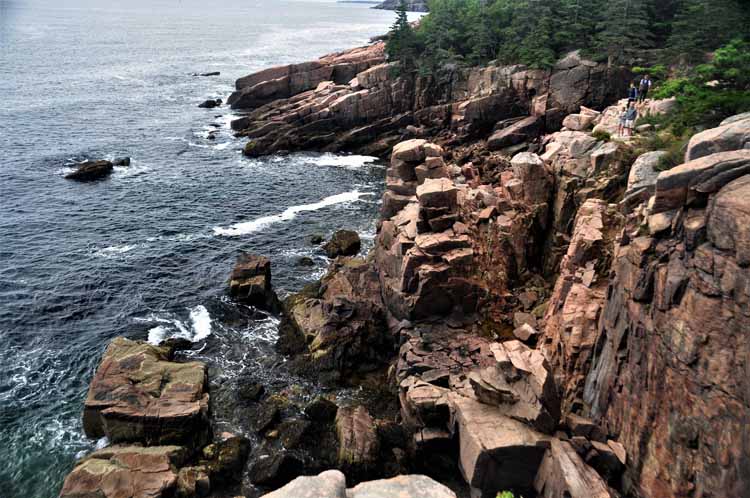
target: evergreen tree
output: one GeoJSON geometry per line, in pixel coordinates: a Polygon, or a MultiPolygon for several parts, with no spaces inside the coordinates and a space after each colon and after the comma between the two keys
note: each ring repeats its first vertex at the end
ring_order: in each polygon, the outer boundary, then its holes
{"type": "Polygon", "coordinates": [[[705,53],[718,47],[737,37],[747,37],[750,32],[748,25],[750,21],[750,8],[743,6],[743,1],[731,0],[681,0],[673,22],[673,29],[668,43],[671,50],[675,53],[686,57],[687,61],[696,61],[701,60],[705,53]]]}
{"type": "Polygon", "coordinates": [[[417,52],[417,39],[414,31],[408,20],[406,1],[402,0],[396,12],[396,19],[391,28],[386,45],[386,52],[390,61],[395,62],[399,62],[401,71],[406,72],[412,71],[415,67],[417,52]]]}
{"type": "Polygon", "coordinates": [[[586,49],[590,52],[592,39],[596,33],[598,15],[601,11],[603,5],[601,0],[560,0],[558,16],[559,21],[555,35],[557,47],[565,51],[579,49],[586,49]]]}
{"type": "Polygon", "coordinates": [[[635,51],[653,46],[653,35],[650,29],[650,19],[648,5],[645,0],[609,0],[603,11],[602,17],[597,26],[598,32],[595,38],[594,49],[598,52],[607,56],[610,64],[622,60],[624,55],[629,51],[635,51]]]}

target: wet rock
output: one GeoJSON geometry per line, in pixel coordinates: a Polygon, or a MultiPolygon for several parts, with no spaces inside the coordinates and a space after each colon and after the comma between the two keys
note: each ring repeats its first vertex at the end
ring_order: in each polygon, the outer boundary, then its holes
{"type": "Polygon", "coordinates": [[[236,390],[238,399],[246,403],[258,401],[262,397],[265,392],[265,387],[251,378],[245,377],[240,377],[237,382],[236,390]]]}
{"type": "Polygon", "coordinates": [[[113,169],[113,163],[105,160],[100,160],[96,161],[88,161],[81,163],[76,166],[76,170],[64,176],[65,178],[80,181],[94,181],[105,177],[112,173],[113,169]]]}
{"type": "Polygon", "coordinates": [[[316,422],[331,422],[335,419],[338,407],[334,402],[321,396],[318,396],[305,407],[304,412],[307,418],[316,422]]]}
{"type": "Polygon", "coordinates": [[[346,479],[343,473],[337,470],[328,470],[316,476],[304,476],[298,477],[281,488],[269,494],[263,495],[263,498],[347,498],[346,487],[346,479]]]}
{"type": "Polygon", "coordinates": [[[360,238],[357,232],[350,230],[340,230],[335,232],[331,238],[323,247],[324,250],[329,258],[333,259],[340,256],[355,256],[359,251],[361,247],[361,243],[360,238]]]}
{"type": "Polygon", "coordinates": [[[487,141],[487,148],[490,150],[499,150],[535,139],[541,133],[543,126],[541,119],[535,116],[530,116],[514,124],[494,133],[487,141]]]}
{"type": "Polygon", "coordinates": [[[314,245],[318,245],[323,243],[324,242],[324,238],[322,235],[318,234],[313,234],[310,238],[310,243],[314,245]]]}
{"type": "Polygon", "coordinates": [[[232,297],[243,303],[273,312],[280,308],[279,302],[271,284],[271,262],[266,257],[242,252],[238,257],[230,277],[229,292],[232,297]]]}
{"type": "Polygon", "coordinates": [[[361,478],[374,470],[378,464],[379,442],[374,421],[365,407],[359,406],[339,408],[336,418],[336,431],[339,443],[338,458],[339,467],[346,473],[356,479],[361,478]]]}
{"type": "Polygon", "coordinates": [[[750,118],[744,119],[730,120],[728,123],[718,127],[706,130],[693,136],[688,145],[685,156],[685,161],[687,162],[717,153],[750,148],[750,118]]]}
{"type": "Polygon", "coordinates": [[[198,105],[199,108],[205,108],[209,109],[221,106],[223,102],[222,99],[209,99],[198,105]]]}
{"type": "Polygon", "coordinates": [[[202,462],[213,482],[220,483],[235,482],[241,480],[242,471],[250,449],[250,442],[245,437],[228,433],[222,433],[214,442],[203,449],[203,458],[202,462]]]}
{"type": "Polygon", "coordinates": [[[568,442],[552,439],[550,448],[545,455],[535,480],[534,487],[540,498],[617,498],[617,494],[610,491],[605,481],[590,467],[585,463],[568,442]]]}
{"type": "Polygon", "coordinates": [[[316,289],[308,289],[287,299],[285,303],[285,313],[280,328],[280,337],[276,347],[285,354],[297,355],[292,367],[300,372],[315,374],[326,382],[333,382],[348,374],[373,370],[386,361],[394,347],[393,340],[387,333],[378,277],[371,264],[360,259],[338,258],[331,267],[316,289]]]}
{"type": "Polygon", "coordinates": [[[127,442],[141,442],[149,445],[176,443],[198,448],[208,437],[208,404],[209,396],[206,392],[206,368],[202,362],[177,363],[169,360],[171,352],[168,348],[159,347],[118,337],[111,342],[106,351],[90,385],[84,408],[83,424],[86,435],[95,439],[106,435],[112,443],[127,442]]]}
{"type": "Polygon", "coordinates": [[[121,158],[117,158],[112,161],[113,165],[116,166],[129,166],[131,162],[131,158],[129,157],[123,157],[121,158]]]}
{"type": "Polygon", "coordinates": [[[61,498],[135,496],[145,496],[157,498],[173,496],[176,491],[178,482],[178,469],[184,462],[188,453],[184,448],[176,446],[159,446],[151,447],[129,446],[113,446],[95,452],[80,461],[66,478],[60,493],[61,498]]]}
{"type": "Polygon", "coordinates": [[[311,267],[315,266],[315,263],[313,259],[309,257],[304,256],[299,258],[296,262],[296,266],[301,267],[311,267]]]}
{"type": "Polygon", "coordinates": [[[210,494],[211,485],[209,476],[204,467],[200,466],[185,467],[180,469],[177,476],[177,497],[183,498],[204,497],[210,494]]]}
{"type": "Polygon", "coordinates": [[[200,74],[194,73],[194,76],[208,77],[215,76],[219,76],[221,73],[218,71],[213,71],[215,72],[198,73],[200,74]]]}
{"type": "Polygon", "coordinates": [[[284,485],[304,472],[304,464],[297,456],[285,451],[281,451],[270,455],[260,455],[254,459],[250,466],[249,475],[251,482],[258,485],[274,487],[279,487],[284,485]]]}

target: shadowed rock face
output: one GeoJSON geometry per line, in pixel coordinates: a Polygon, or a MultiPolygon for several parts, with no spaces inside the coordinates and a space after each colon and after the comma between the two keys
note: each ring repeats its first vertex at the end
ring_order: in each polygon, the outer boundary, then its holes
{"type": "Polygon", "coordinates": [[[105,436],[113,443],[138,441],[148,444],[182,444],[197,448],[208,440],[208,406],[209,396],[206,392],[206,374],[205,365],[199,362],[177,363],[170,361],[170,348],[159,347],[118,337],[110,343],[91,383],[85,403],[83,422],[87,436],[95,438],[105,436]]]}

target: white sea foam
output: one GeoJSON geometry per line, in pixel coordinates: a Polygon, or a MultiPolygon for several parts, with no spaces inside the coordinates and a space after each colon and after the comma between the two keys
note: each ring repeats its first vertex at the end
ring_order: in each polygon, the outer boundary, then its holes
{"type": "Polygon", "coordinates": [[[194,335],[191,340],[193,342],[198,342],[208,337],[211,333],[211,318],[207,309],[204,306],[200,305],[192,309],[190,313],[194,335]]]}
{"type": "Polygon", "coordinates": [[[367,165],[372,165],[377,159],[377,157],[361,155],[338,155],[330,153],[326,153],[316,157],[310,158],[310,162],[311,162],[319,166],[328,166],[341,167],[347,169],[359,169],[367,165]]]}
{"type": "Polygon", "coordinates": [[[99,257],[110,258],[118,257],[117,256],[131,251],[137,248],[139,246],[136,244],[124,244],[122,245],[115,245],[100,249],[95,252],[95,255],[99,257]]]}
{"type": "Polygon", "coordinates": [[[152,344],[157,345],[168,338],[182,338],[190,340],[192,342],[198,342],[207,338],[212,332],[212,321],[208,310],[202,305],[198,305],[191,309],[189,314],[190,322],[190,327],[180,320],[175,318],[166,318],[153,315],[143,319],[137,319],[138,321],[155,322],[161,324],[151,328],[148,332],[148,342],[152,344]]]}
{"type": "Polygon", "coordinates": [[[289,207],[280,214],[266,216],[246,222],[238,223],[226,228],[218,227],[213,228],[215,234],[223,236],[238,236],[245,235],[259,231],[273,224],[294,219],[298,213],[305,212],[314,211],[337,204],[355,202],[366,196],[374,195],[370,193],[356,190],[327,197],[316,203],[289,207]]]}

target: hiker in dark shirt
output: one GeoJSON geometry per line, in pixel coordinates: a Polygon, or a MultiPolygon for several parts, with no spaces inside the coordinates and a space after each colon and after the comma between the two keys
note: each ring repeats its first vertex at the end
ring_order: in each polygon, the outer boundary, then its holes
{"type": "Polygon", "coordinates": [[[638,116],[638,112],[636,108],[634,103],[629,102],[626,110],[621,114],[620,121],[620,130],[618,130],[621,136],[633,136],[633,130],[635,126],[635,122],[638,116]]]}
{"type": "Polygon", "coordinates": [[[638,93],[639,95],[638,89],[635,84],[635,82],[631,82],[628,91],[628,104],[632,103],[630,102],[635,102],[638,98],[638,93]]]}
{"type": "Polygon", "coordinates": [[[643,102],[647,97],[648,93],[651,88],[652,84],[652,80],[650,79],[650,75],[646,74],[640,81],[638,92],[638,101],[643,102]]]}

